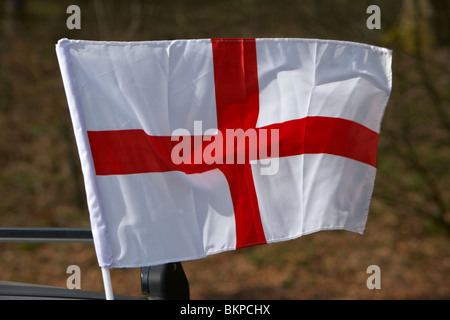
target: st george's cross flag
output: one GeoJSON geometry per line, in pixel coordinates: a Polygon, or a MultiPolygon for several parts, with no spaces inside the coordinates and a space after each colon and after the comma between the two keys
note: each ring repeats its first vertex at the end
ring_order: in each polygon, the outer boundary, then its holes
{"type": "Polygon", "coordinates": [[[107,268],[147,266],[201,258],[208,255],[250,246],[288,240],[322,230],[347,230],[363,234],[374,185],[377,161],[377,146],[382,118],[391,92],[391,50],[354,42],[305,39],[214,39],[126,42],[85,41],[61,39],[56,48],[82,168],[94,241],[99,265],[107,268]]]}

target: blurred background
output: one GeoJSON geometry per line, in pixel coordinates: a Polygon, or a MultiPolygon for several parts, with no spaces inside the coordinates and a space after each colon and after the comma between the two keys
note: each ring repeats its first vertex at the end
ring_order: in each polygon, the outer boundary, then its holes
{"type": "MultiPolygon", "coordinates": [[[[100,0],[1,0],[0,14],[0,227],[90,227],[81,171],[65,94],[55,52],[55,44],[61,38],[96,40],[161,40],[220,37],[286,37],[331,39],[363,42],[393,49],[393,91],[384,117],[379,144],[378,172],[366,230],[363,236],[345,231],[320,232],[287,242],[243,249],[183,263],[190,285],[191,299],[450,299],[450,0],[355,1],[351,0],[195,0],[104,1],[100,0]],[[381,272],[381,289],[369,290],[365,283],[370,275],[366,271],[369,265],[379,265],[381,272]],[[81,9],[81,29],[67,29],[66,22],[70,15],[65,10],[74,3],[81,9]],[[381,29],[369,29],[366,23],[371,14],[365,11],[372,3],[380,7],[381,29]]],[[[89,244],[0,243],[0,280],[35,283],[65,287],[68,276],[66,270],[69,265],[78,265],[81,270],[81,289],[102,291],[103,287],[93,245],[89,244]]],[[[115,293],[140,295],[139,269],[113,269],[111,273],[115,293]]]]}

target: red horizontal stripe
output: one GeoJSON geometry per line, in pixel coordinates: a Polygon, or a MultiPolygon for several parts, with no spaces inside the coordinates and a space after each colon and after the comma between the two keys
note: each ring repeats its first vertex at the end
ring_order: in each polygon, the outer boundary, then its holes
{"type": "Polygon", "coordinates": [[[275,124],[264,127],[266,129],[279,129],[279,157],[306,154],[330,154],[349,158],[376,167],[377,165],[377,149],[379,134],[358,123],[348,120],[340,118],[324,117],[308,117],[289,121],[279,124],[275,124]]]}
{"type": "MultiPolygon", "coordinates": [[[[349,158],[376,167],[378,135],[379,134],[357,123],[345,119],[322,117],[308,117],[302,119],[294,120],[279,124],[270,125],[256,130],[258,137],[261,129],[267,129],[269,137],[271,129],[279,129],[279,157],[296,155],[325,153],[349,158]]],[[[95,167],[97,175],[103,175],[130,174],[152,172],[181,171],[188,173],[205,172],[221,165],[215,164],[185,164],[175,165],[172,161],[171,156],[172,148],[180,141],[171,141],[171,136],[154,136],[148,135],[142,130],[121,130],[117,131],[89,131],[88,135],[95,167]]],[[[203,141],[201,153],[211,141],[203,141]]],[[[226,133],[222,132],[224,140],[223,148],[225,148],[226,133]]],[[[270,155],[271,146],[267,145],[267,149],[270,155]]],[[[192,146],[194,145],[193,137],[190,137],[192,146]]]]}
{"type": "Polygon", "coordinates": [[[173,171],[175,169],[170,158],[170,151],[172,147],[172,142],[169,136],[152,136],[148,135],[142,130],[137,129],[135,130],[103,131],[88,131],[88,136],[92,152],[93,160],[97,175],[133,174],[136,173],[173,171]]]}

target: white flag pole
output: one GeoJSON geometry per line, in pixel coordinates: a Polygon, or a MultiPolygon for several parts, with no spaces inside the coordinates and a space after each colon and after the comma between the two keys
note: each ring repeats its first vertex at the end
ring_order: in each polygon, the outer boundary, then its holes
{"type": "Polygon", "coordinates": [[[111,279],[109,269],[107,268],[102,267],[101,270],[102,270],[102,274],[105,291],[106,300],[114,300],[113,292],[112,287],[111,279]]]}

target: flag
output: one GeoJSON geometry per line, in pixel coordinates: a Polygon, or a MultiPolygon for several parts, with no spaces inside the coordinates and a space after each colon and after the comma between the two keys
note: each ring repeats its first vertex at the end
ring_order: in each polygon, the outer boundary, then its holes
{"type": "Polygon", "coordinates": [[[353,42],[305,39],[210,39],[128,42],[86,41],[61,39],[56,48],[82,168],[93,235],[99,266],[109,268],[146,266],[201,258],[211,254],[262,244],[288,240],[323,230],[347,230],[363,234],[366,222],[376,174],[377,146],[382,118],[391,92],[391,50],[353,42]]]}

